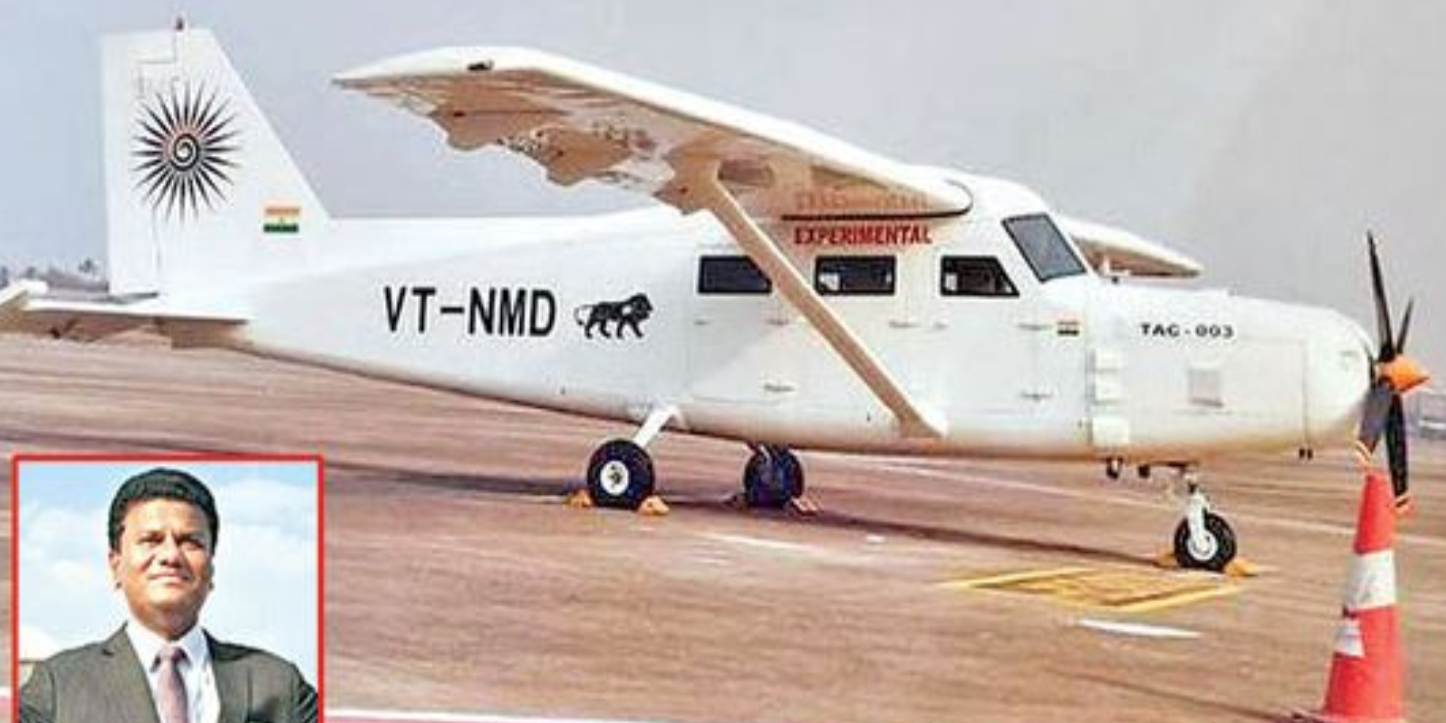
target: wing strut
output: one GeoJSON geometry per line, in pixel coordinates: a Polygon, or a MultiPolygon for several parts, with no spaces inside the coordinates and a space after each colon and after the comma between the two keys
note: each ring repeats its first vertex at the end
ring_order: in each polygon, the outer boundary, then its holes
{"type": "Polygon", "coordinates": [[[718,162],[705,162],[682,177],[692,181],[690,187],[681,187],[675,182],[669,192],[679,195],[693,195],[692,199],[678,205],[708,210],[725,226],[740,246],[870,389],[880,401],[895,414],[904,437],[944,437],[947,427],[937,415],[931,415],[912,398],[867,346],[821,298],[773,240],[753,220],[718,178],[718,162]]]}

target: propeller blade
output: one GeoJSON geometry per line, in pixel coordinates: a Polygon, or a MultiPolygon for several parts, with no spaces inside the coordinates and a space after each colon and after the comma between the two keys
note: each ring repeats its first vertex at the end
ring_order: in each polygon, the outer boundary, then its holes
{"type": "Polygon", "coordinates": [[[1404,353],[1406,348],[1406,342],[1411,322],[1414,305],[1414,298],[1408,300],[1408,305],[1404,313],[1398,335],[1396,339],[1395,350],[1398,354],[1404,353]]]}
{"type": "Polygon", "coordinates": [[[1374,453],[1383,433],[1386,441],[1388,466],[1398,509],[1409,504],[1409,477],[1408,444],[1402,393],[1426,380],[1427,376],[1423,369],[1404,353],[1414,310],[1414,299],[1409,301],[1401,321],[1399,336],[1392,334],[1390,313],[1377,245],[1373,234],[1368,231],[1367,236],[1372,287],[1380,349],[1376,362],[1376,375],[1364,404],[1358,434],[1358,443],[1369,453],[1374,453]]]}
{"type": "Polygon", "coordinates": [[[1393,395],[1385,428],[1385,435],[1389,467],[1395,499],[1399,502],[1409,494],[1408,445],[1402,401],[1400,395],[1393,395]]]}
{"type": "Polygon", "coordinates": [[[1358,433],[1358,441],[1369,451],[1374,452],[1384,431],[1388,425],[1388,419],[1395,394],[1388,380],[1379,377],[1372,385],[1364,405],[1358,433]]]}
{"type": "Polygon", "coordinates": [[[1368,231],[1367,236],[1369,252],[1369,259],[1380,349],[1377,362],[1388,362],[1395,356],[1394,337],[1391,327],[1391,320],[1376,242],[1372,233],[1368,231]]]}

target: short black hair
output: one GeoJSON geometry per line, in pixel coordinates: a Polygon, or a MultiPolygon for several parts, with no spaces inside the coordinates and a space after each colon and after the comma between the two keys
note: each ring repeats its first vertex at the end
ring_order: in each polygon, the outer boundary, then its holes
{"type": "Polygon", "coordinates": [[[212,494],[201,481],[189,473],[174,469],[157,467],[133,476],[124,482],[115,495],[110,506],[108,532],[110,550],[118,553],[126,514],[131,504],[156,499],[170,499],[192,504],[199,508],[207,518],[211,535],[211,544],[213,551],[218,540],[219,519],[212,494]]]}

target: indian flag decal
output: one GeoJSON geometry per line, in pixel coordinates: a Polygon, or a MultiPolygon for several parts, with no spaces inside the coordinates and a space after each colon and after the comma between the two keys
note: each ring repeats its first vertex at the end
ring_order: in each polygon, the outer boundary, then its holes
{"type": "Polygon", "coordinates": [[[297,206],[267,206],[264,211],[264,218],[263,231],[268,234],[295,234],[299,232],[300,228],[301,209],[297,206]]]}

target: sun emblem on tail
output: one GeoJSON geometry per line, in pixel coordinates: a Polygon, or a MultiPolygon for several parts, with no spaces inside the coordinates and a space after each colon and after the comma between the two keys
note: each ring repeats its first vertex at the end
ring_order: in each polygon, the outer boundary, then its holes
{"type": "Polygon", "coordinates": [[[155,214],[183,219],[198,216],[202,209],[212,210],[224,199],[237,166],[235,156],[240,148],[236,141],[239,133],[235,126],[235,114],[216,90],[187,84],[172,87],[168,95],[159,94],[143,108],[133,155],[139,160],[132,170],[138,177],[137,185],[155,214]]]}

